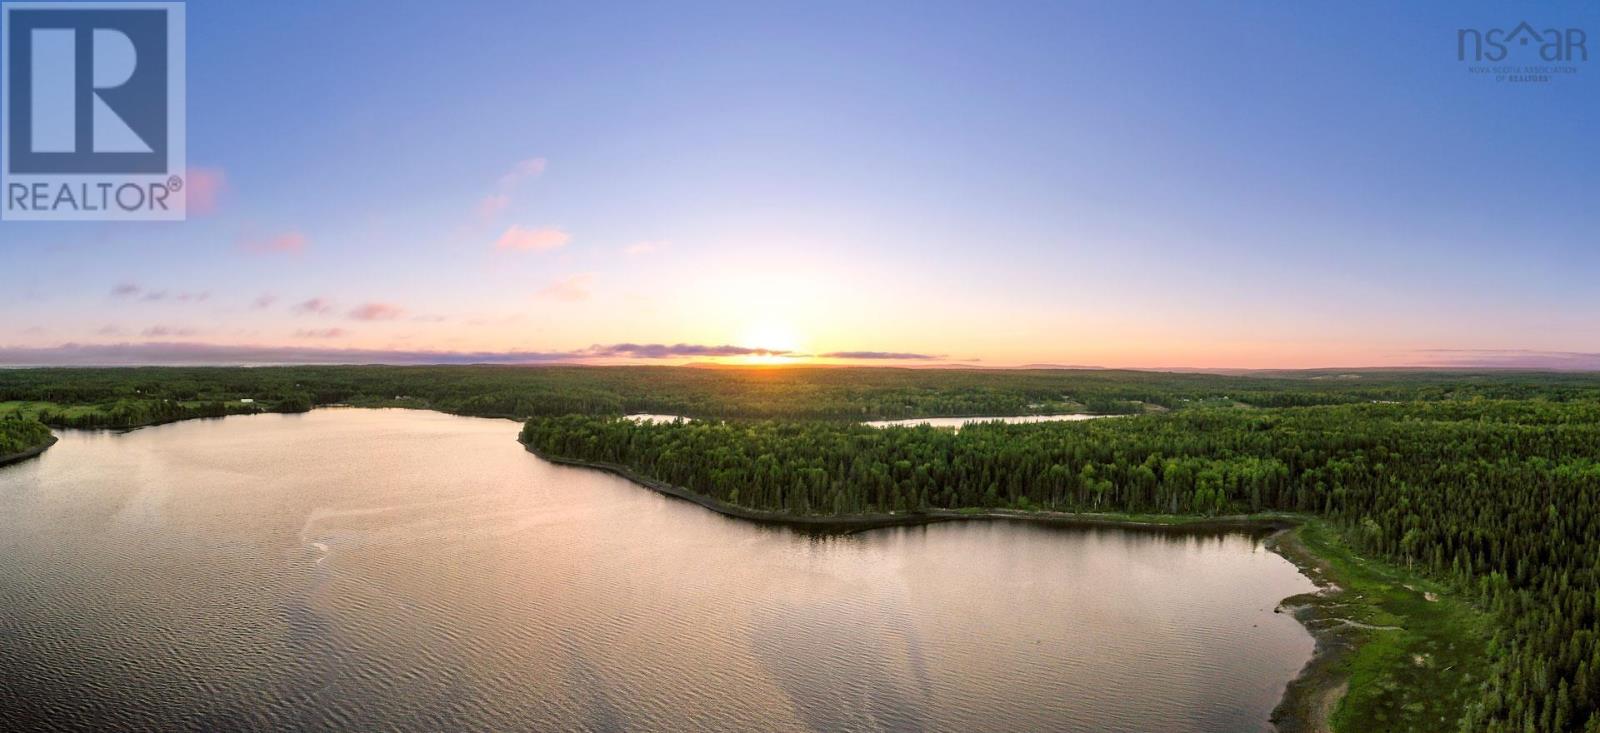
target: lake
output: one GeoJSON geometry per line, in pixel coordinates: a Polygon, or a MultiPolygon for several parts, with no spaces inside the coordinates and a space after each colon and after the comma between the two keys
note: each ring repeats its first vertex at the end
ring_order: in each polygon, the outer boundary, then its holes
{"type": "Polygon", "coordinates": [[[401,410],[322,409],[299,415],[261,415],[177,423],[124,433],[67,431],[43,457],[0,469],[0,718],[40,728],[201,730],[944,731],[1269,731],[1268,714],[1314,648],[1311,637],[1289,615],[1272,612],[1278,601],[1314,586],[1254,536],[1056,528],[1011,521],[951,523],[820,536],[730,519],[598,471],[553,465],[522,450],[514,422],[401,410]]]}
{"type": "Polygon", "coordinates": [[[1113,415],[1069,414],[1052,415],[953,417],[920,418],[868,421],[862,423],[872,427],[887,427],[900,426],[911,427],[925,425],[935,427],[959,428],[968,424],[986,422],[997,422],[1017,424],[1063,421],[1078,421],[1117,416],[1113,415]]]}

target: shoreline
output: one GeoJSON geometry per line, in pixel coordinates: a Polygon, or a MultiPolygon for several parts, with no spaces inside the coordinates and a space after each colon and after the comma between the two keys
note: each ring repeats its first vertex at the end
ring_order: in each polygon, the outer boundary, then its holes
{"type": "Polygon", "coordinates": [[[613,474],[662,494],[685,500],[726,516],[769,524],[805,529],[857,531],[900,526],[910,526],[962,520],[1021,520],[1057,526],[1088,527],[1109,527],[1163,531],[1215,532],[1220,531],[1249,531],[1278,532],[1298,526],[1303,519],[1287,514],[1203,516],[1151,515],[1148,519],[1135,515],[1056,512],[1000,509],[960,510],[938,509],[899,513],[866,513],[843,515],[796,515],[783,512],[756,510],[735,505],[639,474],[628,467],[609,463],[552,456],[523,443],[525,451],[554,464],[594,469],[613,474]]]}
{"type": "Polygon", "coordinates": [[[1188,518],[1158,514],[1149,519],[1126,516],[993,509],[977,511],[939,510],[900,514],[813,515],[803,516],[747,509],[641,475],[627,467],[615,464],[549,456],[524,443],[524,450],[554,464],[605,471],[659,493],[691,502],[728,517],[801,529],[846,532],[964,520],[1015,520],[1067,527],[1105,527],[1170,532],[1270,531],[1264,546],[1290,562],[1319,589],[1280,600],[1276,612],[1290,612],[1316,642],[1312,655],[1296,676],[1289,681],[1269,720],[1280,733],[1330,733],[1331,715],[1345,696],[1349,678],[1340,668],[1362,641],[1350,626],[1317,624],[1344,590],[1329,578],[1331,566],[1312,552],[1295,534],[1306,519],[1292,515],[1241,515],[1188,518]]]}
{"type": "Polygon", "coordinates": [[[1271,721],[1278,730],[1309,733],[1332,733],[1331,717],[1348,691],[1349,675],[1340,670],[1363,642],[1358,628],[1350,625],[1321,623],[1333,617],[1333,607],[1341,602],[1345,589],[1332,579],[1334,571],[1330,563],[1315,554],[1293,530],[1282,530],[1267,538],[1266,546],[1295,565],[1301,573],[1315,584],[1319,590],[1282,599],[1274,612],[1291,614],[1313,637],[1315,646],[1312,656],[1298,674],[1287,683],[1283,695],[1271,715],[1271,721]]]}
{"type": "Polygon", "coordinates": [[[0,466],[4,466],[38,456],[54,445],[60,438],[52,434],[46,442],[20,452],[7,455],[0,455],[0,466]]]}

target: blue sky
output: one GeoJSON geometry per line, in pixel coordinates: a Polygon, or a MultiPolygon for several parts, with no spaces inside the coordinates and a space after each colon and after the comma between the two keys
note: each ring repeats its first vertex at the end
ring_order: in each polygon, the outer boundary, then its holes
{"type": "Polygon", "coordinates": [[[616,357],[615,344],[689,344],[671,357],[700,358],[695,344],[815,354],[870,351],[979,364],[1063,363],[1117,366],[1338,366],[1445,363],[1600,365],[1599,147],[1593,141],[1600,60],[1544,84],[1503,83],[1471,74],[1456,57],[1456,29],[1532,25],[1586,28],[1600,52],[1600,6],[1593,3],[949,3],[668,3],[628,5],[466,2],[188,3],[189,164],[219,184],[214,206],[182,223],[0,223],[0,362],[98,360],[114,345],[125,360],[228,359],[228,348],[279,351],[286,360],[398,354],[548,354],[559,359],[616,357]]]}

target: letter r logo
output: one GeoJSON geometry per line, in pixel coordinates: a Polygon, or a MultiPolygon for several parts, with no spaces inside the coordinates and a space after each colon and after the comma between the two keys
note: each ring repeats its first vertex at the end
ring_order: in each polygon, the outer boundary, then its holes
{"type": "MultiPolygon", "coordinates": [[[[31,153],[72,153],[77,151],[76,34],[72,29],[35,28],[32,32],[32,130],[31,153]]],[[[137,64],[137,50],[129,37],[117,29],[97,29],[92,32],[91,140],[93,152],[152,153],[152,149],[107,103],[101,92],[122,86],[131,79],[137,64]]]]}

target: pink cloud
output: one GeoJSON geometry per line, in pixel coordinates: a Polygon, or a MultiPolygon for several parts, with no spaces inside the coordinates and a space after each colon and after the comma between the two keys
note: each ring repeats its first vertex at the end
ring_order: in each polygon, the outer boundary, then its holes
{"type": "Polygon", "coordinates": [[[297,304],[291,309],[297,313],[308,314],[325,314],[332,310],[333,304],[330,300],[320,297],[316,297],[297,304]]]}
{"type": "Polygon", "coordinates": [[[571,302],[586,300],[590,297],[593,280],[593,274],[578,274],[553,282],[537,292],[538,297],[571,302]]]}
{"type": "Polygon", "coordinates": [[[478,203],[477,213],[480,218],[485,220],[492,219],[509,205],[510,201],[509,195],[501,193],[487,196],[478,203]]]}
{"type": "Polygon", "coordinates": [[[638,256],[653,253],[664,249],[669,246],[669,242],[662,240],[647,240],[634,243],[624,249],[625,254],[632,256],[638,256]]]}
{"type": "Polygon", "coordinates": [[[393,304],[378,302],[370,302],[361,305],[350,311],[349,317],[356,320],[366,321],[393,320],[404,314],[404,309],[393,304]]]}
{"type": "Polygon", "coordinates": [[[261,254],[282,253],[297,254],[305,250],[308,240],[301,232],[291,231],[263,240],[249,240],[241,243],[242,248],[250,252],[261,254]]]}
{"type": "Polygon", "coordinates": [[[252,303],[252,307],[256,309],[264,309],[269,307],[277,301],[278,297],[272,294],[264,293],[256,298],[252,303]]]}
{"type": "Polygon", "coordinates": [[[348,332],[340,328],[327,328],[325,329],[301,329],[296,331],[294,335],[298,338],[314,338],[319,339],[340,338],[348,335],[348,332]]]}
{"type": "Polygon", "coordinates": [[[170,300],[177,302],[206,302],[211,296],[210,291],[191,292],[185,291],[170,293],[166,290],[146,290],[140,285],[130,282],[124,282],[113,288],[110,294],[114,297],[126,299],[138,298],[139,300],[151,302],[170,300]]]}
{"type": "Polygon", "coordinates": [[[141,334],[146,337],[156,337],[177,336],[182,337],[195,335],[195,330],[187,328],[177,328],[159,325],[144,329],[141,334]]]}
{"type": "Polygon", "coordinates": [[[201,215],[208,214],[216,210],[219,197],[228,188],[224,171],[219,168],[190,167],[187,171],[186,189],[188,215],[201,215]]]}
{"type": "Polygon", "coordinates": [[[476,212],[478,217],[486,221],[492,219],[509,206],[511,200],[510,193],[525,179],[542,175],[548,162],[543,158],[530,158],[519,162],[498,179],[498,191],[486,196],[477,203],[476,212]]]}
{"type": "Polygon", "coordinates": [[[496,244],[497,248],[503,250],[536,251],[546,251],[562,247],[568,243],[570,236],[565,232],[555,228],[539,229],[530,229],[517,226],[512,226],[503,233],[496,244]]]}
{"type": "Polygon", "coordinates": [[[509,171],[500,178],[500,186],[505,189],[511,188],[524,179],[541,175],[547,167],[547,161],[543,158],[531,158],[519,162],[509,171]]]}

